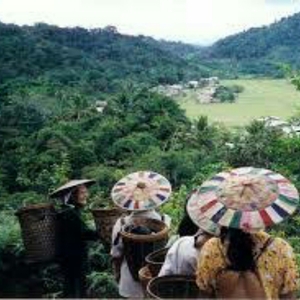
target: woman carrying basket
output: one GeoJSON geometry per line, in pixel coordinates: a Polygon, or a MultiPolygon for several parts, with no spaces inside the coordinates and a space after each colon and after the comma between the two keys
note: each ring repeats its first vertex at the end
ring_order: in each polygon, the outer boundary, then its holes
{"type": "Polygon", "coordinates": [[[83,179],[84,180],[72,180],[70,181],[53,192],[50,196],[61,199],[62,203],[61,209],[58,213],[58,228],[57,251],[58,260],[61,266],[64,277],[64,298],[81,298],[85,297],[86,285],[87,251],[86,242],[90,240],[97,240],[99,237],[97,232],[88,228],[82,219],[81,214],[82,209],[87,203],[88,192],[87,188],[95,181],[83,179]]]}
{"type": "Polygon", "coordinates": [[[273,238],[261,230],[280,222],[295,211],[298,204],[299,198],[296,188],[284,177],[269,170],[250,167],[244,167],[225,172],[219,173],[210,180],[204,183],[188,204],[188,211],[195,214],[203,214],[216,224],[222,227],[220,238],[211,238],[203,247],[198,261],[197,278],[197,284],[200,290],[210,298],[227,298],[276,299],[287,298],[292,299],[296,296],[298,273],[293,250],[287,242],[280,238],[273,238]]]}
{"type": "MultiPolygon", "coordinates": [[[[187,275],[194,276],[197,268],[197,260],[202,246],[211,238],[219,235],[220,231],[218,226],[204,216],[201,218],[194,218],[194,215],[189,215],[185,207],[185,213],[183,218],[179,225],[178,232],[180,238],[172,245],[167,254],[163,265],[158,275],[158,276],[177,275],[187,275]]],[[[187,200],[189,200],[196,191],[195,189],[189,196],[187,200]]]]}
{"type": "MultiPolygon", "coordinates": [[[[137,218],[152,219],[162,221],[170,227],[170,218],[166,215],[160,216],[154,209],[167,201],[171,193],[171,186],[167,179],[157,173],[141,171],[129,175],[117,182],[112,191],[112,198],[115,204],[126,210],[131,211],[130,215],[118,219],[113,229],[112,236],[112,246],[111,253],[113,260],[114,273],[119,286],[119,293],[122,297],[131,298],[144,298],[144,293],[142,287],[136,276],[132,270],[132,262],[128,262],[125,256],[124,243],[120,234],[123,229],[130,224],[137,218]]],[[[140,226],[133,228],[135,234],[148,234],[148,228],[140,226]]]]}

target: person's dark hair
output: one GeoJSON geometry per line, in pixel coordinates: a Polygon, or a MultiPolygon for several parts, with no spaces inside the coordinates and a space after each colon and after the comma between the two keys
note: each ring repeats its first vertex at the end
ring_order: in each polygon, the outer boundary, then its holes
{"type": "Polygon", "coordinates": [[[222,227],[221,230],[221,235],[220,237],[223,244],[227,240],[229,241],[229,245],[227,251],[227,257],[230,263],[229,269],[236,271],[241,271],[254,270],[255,266],[255,261],[253,252],[254,244],[252,239],[251,234],[243,232],[242,230],[232,228],[228,228],[222,227]]]}
{"type": "Polygon", "coordinates": [[[199,228],[191,219],[188,214],[186,209],[188,200],[190,195],[186,198],[184,208],[184,215],[178,227],[178,228],[177,232],[180,237],[187,236],[192,236],[196,234],[198,232],[199,228]]]}
{"type": "Polygon", "coordinates": [[[182,219],[179,225],[177,232],[180,237],[187,236],[192,236],[196,234],[199,229],[198,226],[196,226],[190,218],[188,214],[186,213],[182,219]]]}

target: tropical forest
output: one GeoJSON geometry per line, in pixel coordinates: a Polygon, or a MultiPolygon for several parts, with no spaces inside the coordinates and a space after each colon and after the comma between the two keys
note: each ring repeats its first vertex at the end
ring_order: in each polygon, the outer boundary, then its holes
{"type": "MultiPolygon", "coordinates": [[[[40,23],[31,26],[0,23],[0,298],[60,298],[62,294],[62,275],[57,264],[51,261],[30,264],[26,262],[26,254],[17,211],[26,206],[53,202],[48,195],[69,180],[85,178],[94,179],[95,183],[90,189],[89,205],[85,208],[84,219],[91,228],[96,226],[90,209],[95,208],[108,209],[112,207],[111,190],[115,183],[127,174],[141,170],[152,170],[166,177],[172,185],[171,199],[159,209],[173,218],[171,232],[175,233],[184,212],[185,200],[189,192],[217,173],[234,168],[249,166],[274,170],[289,179],[300,190],[300,137],[297,129],[300,125],[300,12],[267,26],[250,29],[224,38],[207,47],[156,39],[148,36],[121,34],[116,26],[110,25],[102,28],[64,27],[40,23]],[[273,121],[283,120],[284,126],[272,126],[273,121]]],[[[87,281],[89,298],[119,298],[118,288],[113,276],[109,248],[105,243],[94,241],[89,244],[87,281]]],[[[294,247],[300,271],[300,240],[299,235],[300,217],[297,213],[291,218],[271,229],[271,233],[287,240],[294,247]]]]}

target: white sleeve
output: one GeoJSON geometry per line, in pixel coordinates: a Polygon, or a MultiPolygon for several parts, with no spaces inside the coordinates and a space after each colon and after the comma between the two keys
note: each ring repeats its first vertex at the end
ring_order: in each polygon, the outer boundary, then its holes
{"type": "Polygon", "coordinates": [[[167,248],[171,248],[171,247],[180,237],[180,236],[176,234],[177,235],[171,235],[165,247],[167,248]]]}
{"type": "Polygon", "coordinates": [[[158,275],[158,277],[168,275],[176,275],[178,272],[178,263],[177,251],[178,253],[179,240],[177,240],[171,247],[167,253],[164,264],[163,265],[158,275]]]}
{"type": "Polygon", "coordinates": [[[119,233],[120,232],[122,227],[121,223],[121,219],[119,218],[115,224],[113,228],[112,235],[112,244],[111,251],[110,253],[113,258],[117,258],[122,256],[123,254],[123,242],[121,237],[119,233]]]}
{"type": "Polygon", "coordinates": [[[172,220],[170,216],[166,214],[162,215],[164,216],[164,222],[170,229],[171,225],[171,222],[172,220]]]}

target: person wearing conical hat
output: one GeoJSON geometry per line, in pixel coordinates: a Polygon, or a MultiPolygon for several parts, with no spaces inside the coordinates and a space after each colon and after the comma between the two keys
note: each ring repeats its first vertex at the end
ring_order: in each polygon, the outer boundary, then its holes
{"type": "MultiPolygon", "coordinates": [[[[119,218],[114,226],[112,234],[112,244],[111,253],[113,260],[114,273],[119,289],[119,293],[122,297],[129,298],[144,298],[144,292],[141,283],[137,280],[134,279],[124,255],[124,247],[120,232],[125,226],[131,223],[134,218],[139,217],[147,218],[164,221],[166,225],[170,226],[171,218],[166,215],[160,215],[155,209],[167,201],[171,193],[171,186],[167,179],[157,173],[148,171],[140,171],[128,175],[116,183],[112,190],[112,199],[116,205],[130,212],[128,216],[119,218]]],[[[139,228],[143,231],[147,230],[147,228],[139,228]]]]}
{"type": "Polygon", "coordinates": [[[192,220],[186,208],[188,201],[195,191],[195,189],[187,198],[185,209],[185,213],[178,227],[178,233],[180,237],[170,248],[167,253],[164,263],[158,275],[158,276],[175,275],[195,275],[197,267],[197,260],[202,247],[209,239],[215,236],[218,236],[220,232],[218,226],[205,217],[199,219],[199,218],[192,220]]]}
{"type": "Polygon", "coordinates": [[[219,238],[212,238],[204,245],[199,257],[196,275],[197,286],[207,298],[223,298],[279,299],[284,298],[295,299],[298,288],[298,271],[292,247],[284,239],[272,237],[263,230],[282,221],[287,217],[295,212],[299,201],[298,190],[283,176],[270,170],[250,167],[243,167],[218,174],[203,184],[189,202],[188,209],[195,218],[203,214],[213,222],[221,227],[221,234],[219,238]]]}
{"type": "Polygon", "coordinates": [[[95,182],[92,180],[83,179],[81,180],[71,180],[50,194],[50,197],[55,198],[59,198],[61,201],[61,208],[58,213],[58,225],[57,254],[58,260],[61,266],[64,277],[64,298],[81,298],[85,297],[86,285],[86,281],[87,247],[86,242],[90,240],[97,240],[98,236],[97,232],[88,228],[82,219],[81,214],[82,208],[87,204],[88,192],[88,187],[95,182]]]}

